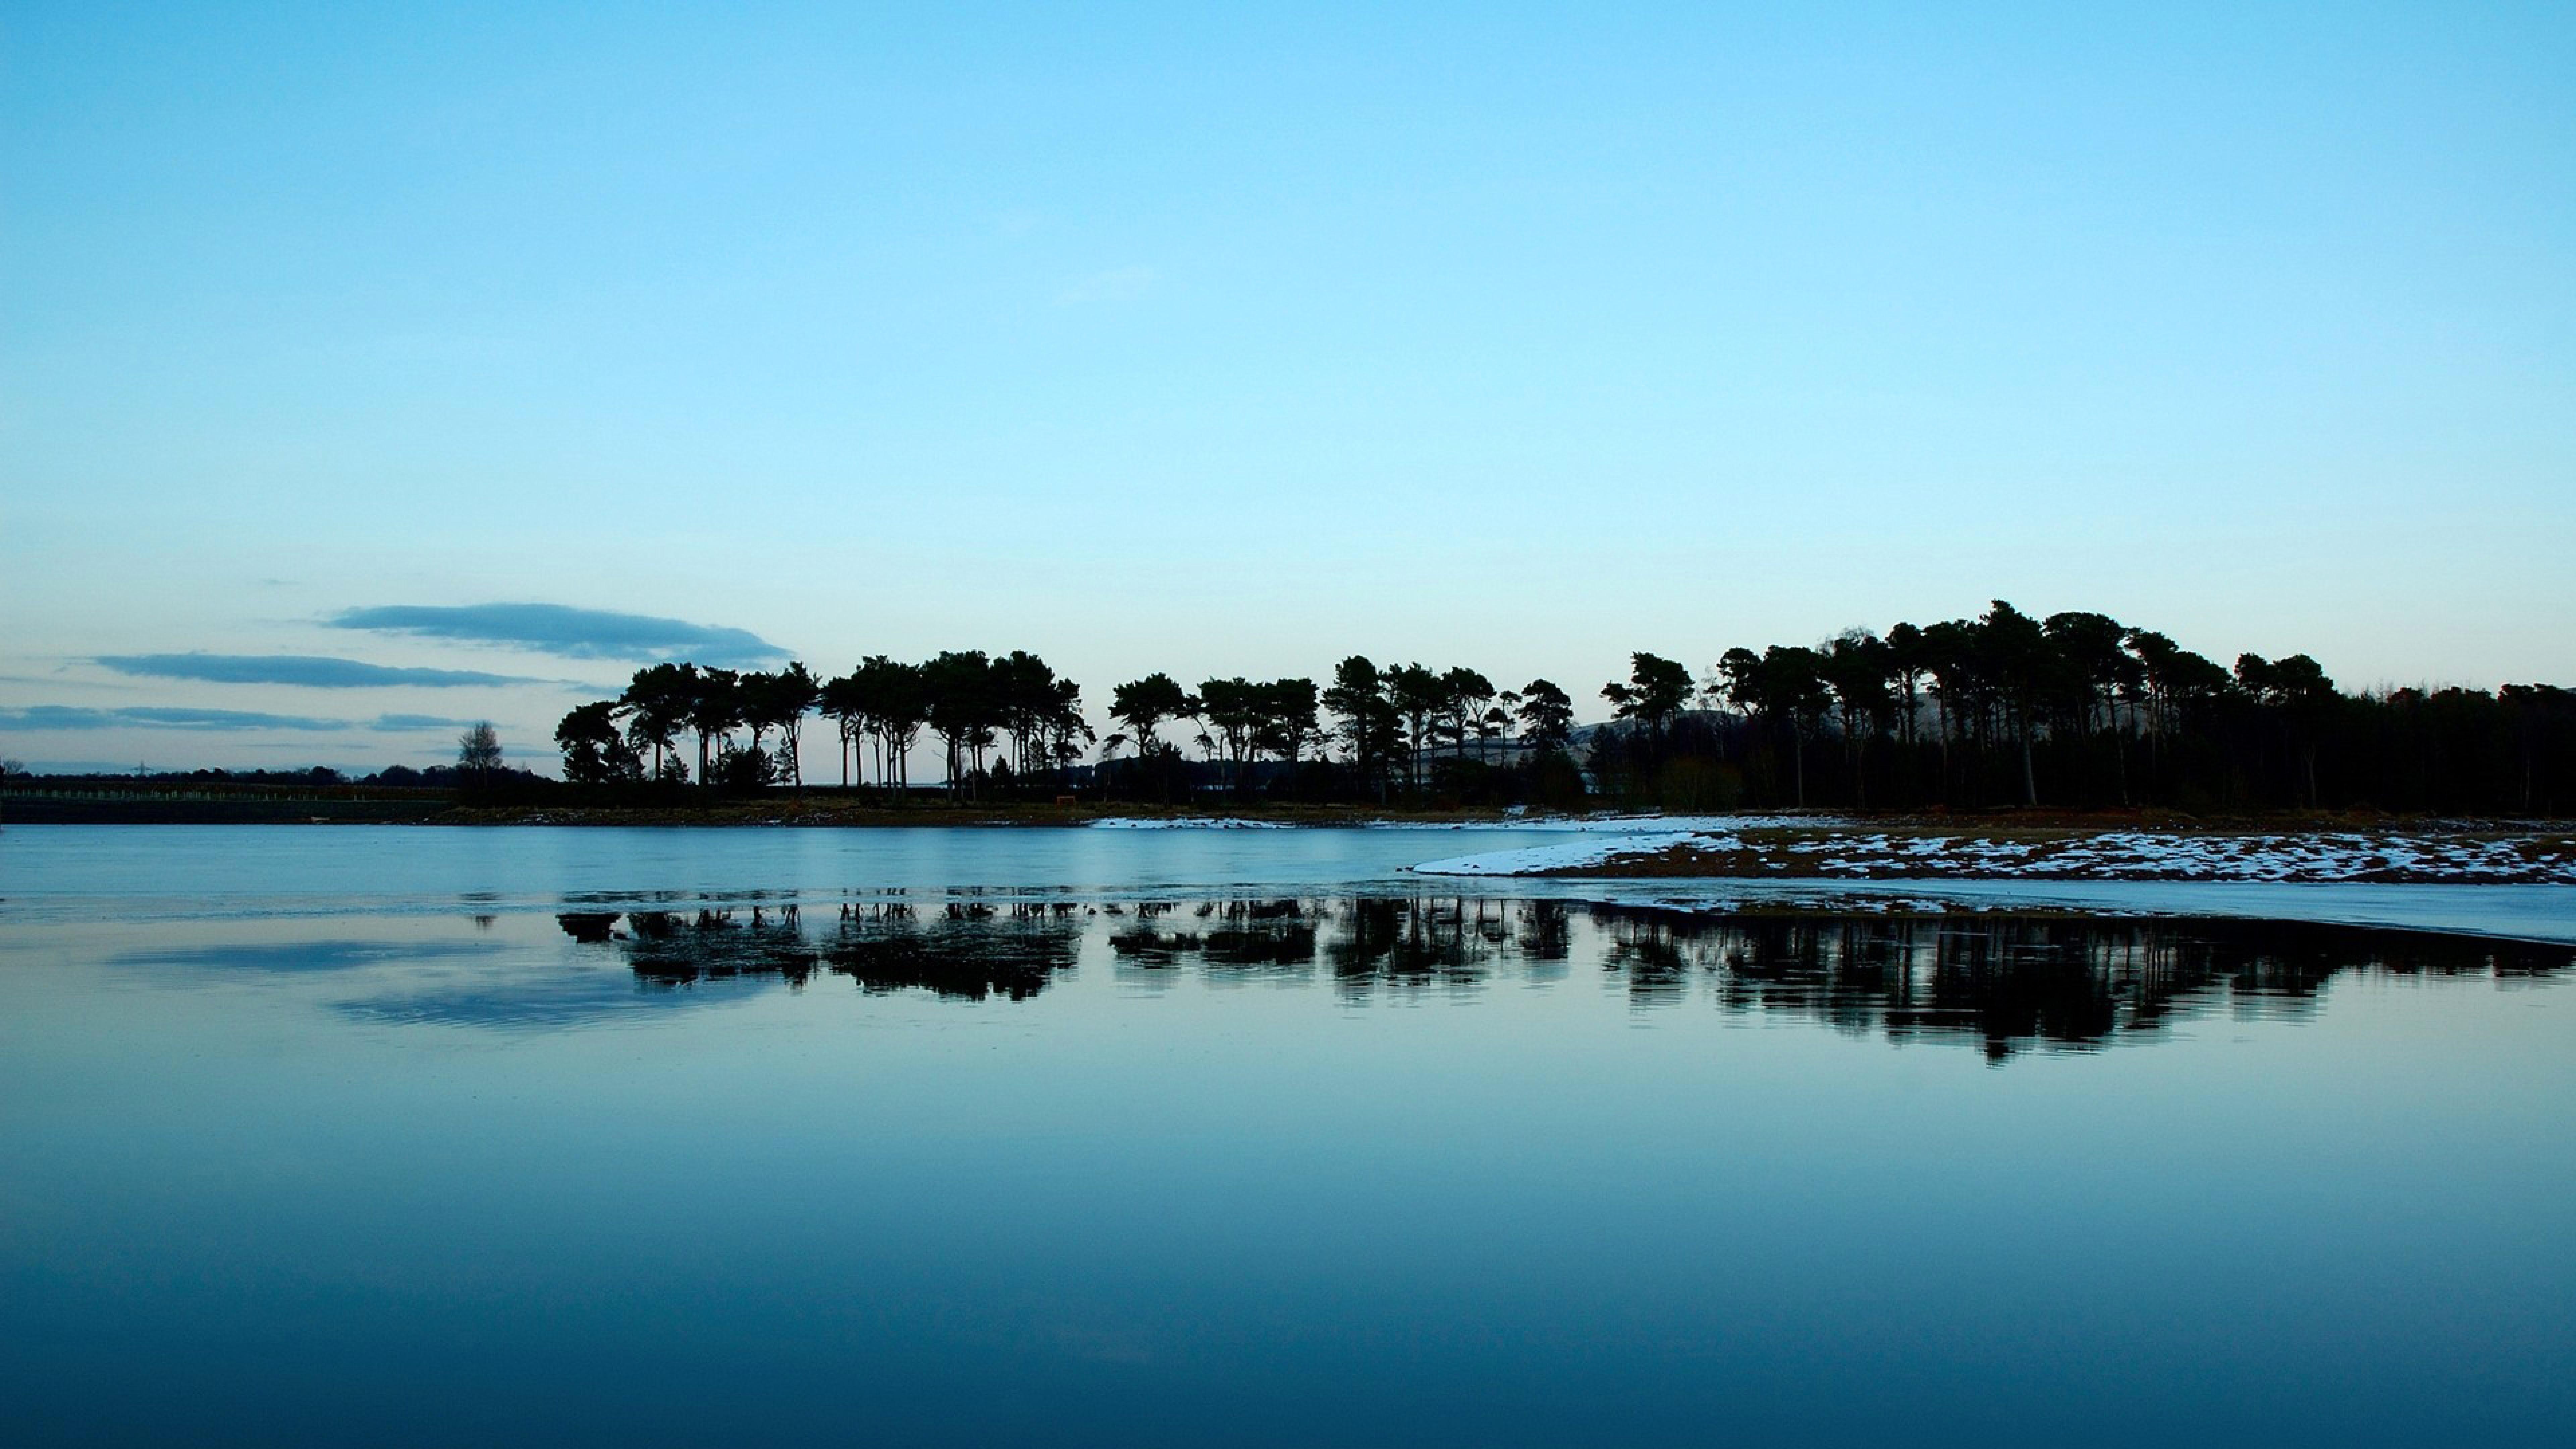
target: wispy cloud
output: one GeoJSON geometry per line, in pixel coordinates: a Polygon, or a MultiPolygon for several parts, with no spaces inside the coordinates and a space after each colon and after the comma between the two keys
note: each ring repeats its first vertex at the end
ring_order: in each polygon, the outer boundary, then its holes
{"type": "Polygon", "coordinates": [[[1134,299],[1150,289],[1157,279],[1157,270],[1147,265],[1131,265],[1098,272],[1077,280],[1059,292],[1056,300],[1061,306],[1119,302],[1134,299]]]}
{"type": "Polygon", "coordinates": [[[347,610],[325,621],[335,627],[513,646],[579,659],[610,659],[649,662],[684,658],[717,665],[759,664],[786,658],[788,652],[743,629],[649,616],[540,603],[494,603],[468,606],[385,606],[347,610]]]}
{"type": "Polygon", "coordinates": [[[121,728],[136,728],[204,731],[289,730],[311,732],[336,731],[351,727],[345,720],[244,711],[175,707],[128,707],[108,709],[50,705],[0,709],[0,731],[82,731],[121,728]]]}
{"type": "Polygon", "coordinates": [[[394,732],[465,729],[479,722],[474,720],[417,714],[394,714],[381,714],[364,727],[375,732],[394,732]]]}
{"type": "MultiPolygon", "coordinates": [[[[308,733],[340,731],[362,731],[385,734],[461,730],[479,722],[473,719],[412,713],[387,713],[365,720],[184,707],[142,707],[102,708],[52,705],[0,708],[0,731],[94,731],[112,729],[150,729],[200,732],[281,730],[308,733]]],[[[553,758],[552,750],[530,750],[533,758],[553,758]]]]}
{"type": "Polygon", "coordinates": [[[321,688],[351,688],[397,686],[444,688],[548,682],[531,678],[474,671],[388,666],[335,657],[290,655],[237,655],[194,653],[100,656],[93,662],[123,674],[221,683],[274,684],[321,688]]]}

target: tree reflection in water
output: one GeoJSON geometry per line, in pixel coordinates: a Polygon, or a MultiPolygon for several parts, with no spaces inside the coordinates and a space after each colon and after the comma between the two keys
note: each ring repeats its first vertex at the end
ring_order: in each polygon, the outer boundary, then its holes
{"type": "Polygon", "coordinates": [[[576,943],[620,951],[643,986],[664,991],[719,977],[767,976],[801,989],[818,971],[846,977],[867,993],[922,989],[947,998],[1029,1000],[1078,963],[1088,942],[1108,954],[1122,983],[1164,984],[1193,971],[1210,980],[1312,981],[1320,967],[1346,1004],[1435,993],[1471,994],[1505,974],[1538,986],[1564,981],[1577,966],[1594,967],[1640,1010],[1703,1000],[1728,1013],[1802,1017],[1854,1034],[1973,1044],[1995,1060],[2027,1048],[2087,1050],[2216,1010],[2279,1016],[2313,1011],[2320,989],[2340,972],[2540,977],[2570,970],[2576,950],[2476,938],[2286,922],[2007,915],[1705,915],[1674,909],[1450,896],[1366,896],[1323,900],[1243,899],[1088,906],[1062,901],[953,901],[920,909],[904,901],[843,905],[829,928],[809,931],[796,904],[561,913],[557,921],[576,943]]]}
{"type": "Polygon", "coordinates": [[[1161,985],[1161,974],[1193,964],[1213,978],[1233,980],[1265,977],[1298,980],[1311,976],[1318,946],[1317,909],[1297,899],[1203,901],[1191,910],[1186,928],[1163,922],[1179,908],[1168,902],[1143,903],[1132,908],[1108,907],[1113,918],[1132,915],[1132,922],[1115,926],[1105,937],[1123,983],[1161,985]]]}
{"type": "Polygon", "coordinates": [[[864,991],[875,994],[922,988],[944,997],[981,1000],[996,994],[1018,1002],[1043,991],[1056,972],[1070,970],[1078,959],[1082,925],[1073,905],[1059,903],[951,904],[925,919],[904,905],[847,906],[823,953],[830,971],[850,978],[864,991]]]}
{"type": "Polygon", "coordinates": [[[667,990],[727,977],[773,976],[800,990],[818,969],[848,978],[871,995],[918,988],[943,996],[979,1001],[995,995],[1022,1001],[1042,991],[1053,973],[1073,967],[1078,954],[1080,923],[1068,905],[954,903],[926,917],[901,902],[843,906],[834,930],[809,934],[794,903],[776,909],[703,907],[693,914],[658,910],[626,912],[622,931],[616,913],[560,913],[563,931],[581,943],[613,946],[625,955],[640,984],[667,990]]]}

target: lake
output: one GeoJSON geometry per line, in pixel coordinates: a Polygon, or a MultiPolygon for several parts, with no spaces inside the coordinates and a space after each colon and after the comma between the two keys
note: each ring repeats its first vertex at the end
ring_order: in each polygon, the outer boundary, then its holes
{"type": "Polygon", "coordinates": [[[0,1414],[12,1443],[738,1442],[1543,1445],[1591,1442],[2576,1443],[2576,894],[2563,887],[2103,887],[1911,892],[1891,887],[1434,880],[1404,866],[1462,852],[1454,830],[694,830],[12,827],[0,832],[0,1414]]]}

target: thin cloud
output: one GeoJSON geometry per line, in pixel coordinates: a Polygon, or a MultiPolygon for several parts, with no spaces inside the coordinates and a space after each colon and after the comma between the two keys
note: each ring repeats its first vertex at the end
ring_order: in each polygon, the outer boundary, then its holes
{"type": "Polygon", "coordinates": [[[653,662],[682,659],[717,665],[758,664],[785,659],[788,652],[743,629],[633,614],[538,603],[497,603],[467,606],[385,606],[347,610],[325,621],[333,627],[512,646],[573,658],[653,662]]]}
{"type": "Polygon", "coordinates": [[[131,707],[108,709],[45,705],[0,710],[0,731],[79,731],[124,728],[217,731],[288,730],[310,732],[336,731],[350,728],[350,721],[246,711],[174,707],[131,707]]]}
{"type": "Polygon", "coordinates": [[[396,686],[439,688],[490,686],[548,682],[537,679],[475,671],[386,666],[337,657],[289,655],[239,655],[193,653],[99,656],[94,662],[119,674],[221,683],[272,684],[317,688],[354,688],[396,686]]]}
{"type": "Polygon", "coordinates": [[[481,721],[419,714],[382,714],[365,727],[373,732],[396,732],[459,729],[468,728],[481,721]]]}
{"type": "Polygon", "coordinates": [[[166,728],[215,730],[280,729],[307,731],[330,731],[347,728],[345,720],[268,713],[180,707],[137,707],[114,711],[122,718],[166,728]]]}
{"type": "Polygon", "coordinates": [[[118,727],[131,723],[117,719],[117,711],[65,706],[30,706],[11,709],[0,709],[0,730],[21,731],[50,730],[91,730],[118,727]]]}

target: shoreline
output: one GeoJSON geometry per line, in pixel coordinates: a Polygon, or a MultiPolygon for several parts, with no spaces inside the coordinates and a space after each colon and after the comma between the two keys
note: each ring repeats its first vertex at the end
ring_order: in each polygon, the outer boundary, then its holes
{"type": "Polygon", "coordinates": [[[1206,801],[1190,803],[913,800],[902,804],[840,797],[828,786],[809,794],[638,804],[461,801],[447,795],[298,795],[279,793],[46,791],[21,788],[0,793],[0,828],[10,824],[327,824],[464,826],[825,828],[1137,826],[1143,828],[1512,827],[1678,833],[1723,828],[1764,833],[1935,835],[2016,841],[2124,832],[2188,835],[2223,835],[2417,832],[2444,835],[2576,837],[2576,824],[2565,820],[2394,814],[2364,811],[2182,811],[2162,808],[2098,809],[2003,806],[1973,811],[1706,810],[1689,812],[1600,809],[1578,812],[1540,812],[1504,806],[1423,806],[1206,801]]]}
{"type": "Polygon", "coordinates": [[[1426,879],[1810,881],[1935,885],[1946,883],[2208,882],[2576,885],[2576,830],[2563,822],[2304,815],[2195,818],[2168,812],[1997,811],[1982,815],[1656,814],[1515,815],[1502,808],[1372,809],[1354,805],[1179,806],[1078,803],[913,801],[898,805],[815,794],[655,806],[479,804],[440,799],[84,797],[27,792],[0,801],[0,831],[11,825],[336,825],[594,829],[1055,829],[1204,830],[1401,829],[1493,832],[1503,840],[1407,868],[1426,879]]]}

